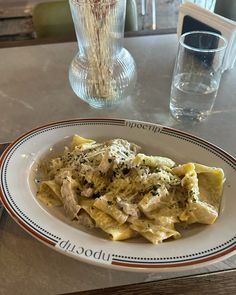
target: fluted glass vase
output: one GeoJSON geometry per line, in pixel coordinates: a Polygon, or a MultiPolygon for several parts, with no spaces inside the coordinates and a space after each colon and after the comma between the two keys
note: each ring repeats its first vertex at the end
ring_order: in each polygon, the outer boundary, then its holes
{"type": "Polygon", "coordinates": [[[115,105],[125,98],[130,95],[135,85],[136,79],[136,66],[133,58],[129,52],[123,47],[126,0],[69,0],[78,43],[79,51],[72,61],[69,71],[69,80],[72,88],[77,96],[96,108],[109,107],[115,105]]]}

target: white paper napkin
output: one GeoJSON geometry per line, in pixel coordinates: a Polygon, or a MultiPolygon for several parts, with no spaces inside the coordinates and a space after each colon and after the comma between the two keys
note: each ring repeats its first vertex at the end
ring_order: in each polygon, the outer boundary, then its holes
{"type": "Polygon", "coordinates": [[[223,71],[229,69],[233,69],[236,59],[236,22],[233,21],[214,13],[195,4],[187,2],[180,6],[178,20],[177,29],[177,33],[179,37],[182,33],[182,29],[183,27],[184,17],[187,15],[221,32],[221,35],[227,39],[228,43],[226,50],[224,62],[223,67],[223,71]]]}

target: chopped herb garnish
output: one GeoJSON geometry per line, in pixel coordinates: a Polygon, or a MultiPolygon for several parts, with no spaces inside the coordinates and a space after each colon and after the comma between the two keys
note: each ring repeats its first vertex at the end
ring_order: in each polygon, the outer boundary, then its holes
{"type": "Polygon", "coordinates": [[[126,168],[125,167],[122,171],[124,175],[128,174],[130,170],[131,169],[126,168]]]}
{"type": "Polygon", "coordinates": [[[100,197],[100,193],[98,192],[93,194],[93,198],[99,198],[100,197]]]}
{"type": "Polygon", "coordinates": [[[159,184],[155,185],[152,187],[152,190],[157,191],[158,189],[158,187],[159,189],[161,185],[157,185],[159,184]]]}

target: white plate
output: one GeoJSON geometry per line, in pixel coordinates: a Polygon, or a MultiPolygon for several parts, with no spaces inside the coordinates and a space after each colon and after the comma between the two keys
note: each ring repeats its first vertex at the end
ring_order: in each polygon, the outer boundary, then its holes
{"type": "Polygon", "coordinates": [[[40,241],[60,252],[92,264],[124,270],[139,271],[155,271],[184,269],[202,266],[218,261],[235,253],[236,247],[236,202],[235,193],[236,189],[235,176],[236,162],[234,158],[219,148],[201,139],[177,130],[145,122],[133,121],[118,119],[79,119],[50,124],[33,130],[22,136],[7,148],[1,159],[1,200],[8,212],[19,225],[40,241]],[[180,163],[189,161],[198,162],[206,165],[224,168],[226,180],[220,214],[214,225],[196,225],[185,231],[183,237],[178,240],[170,240],[158,245],[154,245],[142,239],[118,242],[108,240],[104,234],[98,231],[92,232],[81,227],[77,227],[66,218],[61,210],[57,209],[50,210],[44,206],[36,199],[35,168],[40,157],[51,151],[52,153],[65,145],[75,133],[85,137],[101,140],[115,138],[123,138],[134,142],[142,146],[145,153],[170,157],[180,163]]]}

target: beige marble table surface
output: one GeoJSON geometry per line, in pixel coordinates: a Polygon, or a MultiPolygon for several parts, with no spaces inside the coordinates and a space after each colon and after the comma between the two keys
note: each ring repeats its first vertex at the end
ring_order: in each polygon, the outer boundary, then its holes
{"type": "MultiPolygon", "coordinates": [[[[0,66],[1,70],[0,83],[0,143],[9,142],[30,129],[49,122],[66,119],[90,117],[125,118],[143,120],[165,125],[180,129],[201,137],[221,147],[235,156],[236,144],[235,134],[236,118],[236,98],[235,69],[224,73],[216,102],[212,113],[206,121],[198,124],[177,123],[170,115],[168,109],[171,78],[177,46],[177,37],[173,35],[162,35],[131,38],[125,39],[125,46],[132,54],[136,60],[138,72],[138,81],[134,94],[116,108],[108,110],[99,110],[93,109],[76,97],[70,87],[68,80],[68,67],[77,50],[76,43],[69,43],[45,45],[0,49],[0,66]]],[[[189,274],[197,274],[232,268],[236,268],[236,256],[215,264],[189,271],[161,273],[130,273],[102,268],[86,264],[63,255],[42,244],[25,232],[5,212],[0,222],[0,294],[55,294],[87,290],[182,276],[189,274]]]]}

